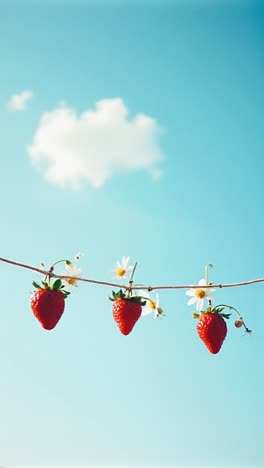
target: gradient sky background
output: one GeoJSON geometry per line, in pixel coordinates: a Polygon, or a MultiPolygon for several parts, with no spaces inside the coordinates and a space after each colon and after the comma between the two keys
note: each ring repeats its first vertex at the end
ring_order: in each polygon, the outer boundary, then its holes
{"type": "MultiPolygon", "coordinates": [[[[0,115],[1,135],[0,142],[1,256],[37,266],[42,259],[48,265],[59,258],[72,257],[79,251],[86,252],[80,263],[85,277],[112,281],[115,262],[126,254],[139,263],[135,281],[150,284],[194,284],[204,276],[204,265],[209,262],[215,264],[209,278],[215,282],[234,282],[263,277],[263,135],[264,11],[260,3],[241,1],[187,2],[123,2],[122,6],[108,2],[44,2],[1,2],[0,15],[0,115]],[[26,146],[31,145],[43,113],[54,110],[63,102],[78,113],[95,107],[97,100],[122,98],[131,119],[140,112],[152,117],[164,131],[157,142],[165,159],[158,165],[164,174],[156,182],[146,170],[114,174],[101,188],[94,188],[87,184],[79,191],[49,183],[30,161],[26,146]],[[25,112],[11,112],[6,108],[10,97],[27,89],[32,91],[33,97],[25,112]]],[[[161,304],[167,314],[162,321],[143,317],[129,336],[122,337],[112,319],[108,287],[80,284],[68,300],[64,316],[52,332],[43,331],[29,308],[31,281],[40,277],[32,272],[1,263],[0,390],[0,464],[4,466],[111,466],[238,467],[264,467],[263,430],[263,284],[217,291],[217,303],[230,303],[240,310],[253,333],[250,337],[233,326],[235,316],[230,320],[228,336],[219,355],[211,355],[197,336],[191,308],[183,291],[160,292],[161,304]]]]}

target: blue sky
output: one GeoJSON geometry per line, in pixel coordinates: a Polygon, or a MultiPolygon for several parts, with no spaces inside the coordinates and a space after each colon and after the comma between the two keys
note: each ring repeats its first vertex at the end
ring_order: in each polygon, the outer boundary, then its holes
{"type": "MultiPolygon", "coordinates": [[[[243,281],[263,276],[262,245],[264,226],[262,216],[263,184],[263,72],[264,18],[261,2],[216,2],[213,7],[206,2],[124,2],[122,6],[109,2],[45,2],[16,2],[0,4],[0,64],[1,69],[0,110],[2,168],[0,174],[1,210],[1,256],[36,266],[43,260],[48,265],[59,258],[72,257],[79,251],[86,253],[80,262],[84,277],[112,281],[115,262],[125,254],[138,263],[135,282],[149,284],[194,284],[203,277],[205,264],[211,261],[210,280],[216,282],[243,281]],[[7,108],[11,97],[27,90],[33,94],[22,111],[7,108]],[[87,127],[87,111],[90,118],[102,122],[96,130],[87,127]]],[[[211,355],[197,336],[191,308],[183,291],[160,291],[161,305],[167,314],[162,321],[143,316],[127,338],[120,334],[111,316],[110,288],[81,283],[67,301],[65,312],[58,326],[51,332],[44,332],[28,307],[32,280],[40,277],[32,272],[1,263],[1,325],[0,329],[1,385],[0,464],[6,467],[109,466],[155,466],[185,468],[264,467],[262,434],[263,418],[263,285],[216,291],[216,301],[233,305],[240,310],[253,333],[250,337],[234,327],[235,316],[230,320],[227,337],[219,355],[211,355]]]]}

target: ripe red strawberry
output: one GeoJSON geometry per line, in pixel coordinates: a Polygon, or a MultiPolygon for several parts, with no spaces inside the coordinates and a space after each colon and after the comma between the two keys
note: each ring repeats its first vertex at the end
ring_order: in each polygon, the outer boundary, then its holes
{"type": "MultiPolygon", "coordinates": [[[[224,319],[220,314],[215,311],[210,312],[202,313],[199,318],[197,325],[197,331],[199,336],[204,343],[208,349],[212,354],[217,354],[221,348],[227,333],[227,327],[226,323],[224,319]]],[[[226,315],[225,318],[229,318],[226,315]]]]}
{"type": "Polygon", "coordinates": [[[145,305],[145,301],[142,301],[142,298],[138,296],[130,296],[126,293],[123,293],[121,289],[118,293],[113,292],[113,296],[110,300],[114,301],[112,308],[113,317],[122,334],[127,335],[131,332],[134,326],[140,317],[142,310],[142,305],[145,305]]]}
{"type": "Polygon", "coordinates": [[[61,290],[63,288],[61,280],[56,280],[53,285],[43,282],[42,283],[44,287],[39,286],[37,283],[33,282],[34,285],[37,289],[33,294],[30,302],[31,308],[35,316],[39,321],[44,329],[49,330],[53,329],[56,325],[60,319],[64,311],[65,303],[65,299],[69,293],[61,290]]]}

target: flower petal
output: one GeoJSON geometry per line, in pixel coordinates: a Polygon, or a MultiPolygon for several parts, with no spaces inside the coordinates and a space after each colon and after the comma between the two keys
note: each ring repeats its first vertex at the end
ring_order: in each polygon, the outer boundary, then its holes
{"type": "Polygon", "coordinates": [[[205,286],[206,284],[206,283],[205,279],[201,279],[200,281],[199,279],[198,285],[201,286],[205,286]]]}
{"type": "Polygon", "coordinates": [[[147,307],[143,307],[142,310],[142,311],[141,315],[144,316],[150,315],[153,311],[154,310],[152,310],[146,306],[147,307]]]}
{"type": "Polygon", "coordinates": [[[125,270],[129,262],[130,258],[129,257],[125,257],[125,255],[122,260],[122,265],[125,270]]]}
{"type": "Polygon", "coordinates": [[[202,309],[203,311],[204,300],[202,299],[198,299],[196,306],[196,310],[200,312],[202,309]]]}
{"type": "Polygon", "coordinates": [[[195,290],[194,289],[190,289],[186,291],[185,294],[189,296],[194,296],[195,294],[195,290]]]}
{"type": "Polygon", "coordinates": [[[187,303],[187,305],[191,305],[199,301],[200,300],[196,297],[192,297],[194,298],[189,299],[187,303]]]}

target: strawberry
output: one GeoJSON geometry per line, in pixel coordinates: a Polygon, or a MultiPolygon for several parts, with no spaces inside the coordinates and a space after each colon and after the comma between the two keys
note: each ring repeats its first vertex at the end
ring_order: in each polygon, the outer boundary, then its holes
{"type": "Polygon", "coordinates": [[[221,348],[227,333],[227,326],[224,318],[229,318],[230,314],[221,314],[223,309],[212,309],[209,307],[206,311],[201,313],[201,315],[197,314],[194,314],[194,317],[199,319],[197,325],[197,331],[199,336],[204,343],[208,349],[212,354],[217,354],[221,348]]]}
{"type": "Polygon", "coordinates": [[[129,292],[123,293],[121,290],[116,293],[113,290],[113,296],[109,298],[113,302],[112,311],[113,317],[122,334],[127,335],[131,332],[134,326],[140,317],[142,310],[142,306],[147,303],[139,296],[131,296],[129,292]]]}
{"type": "Polygon", "coordinates": [[[58,279],[52,284],[45,282],[42,282],[43,287],[38,284],[37,282],[32,282],[36,289],[32,295],[30,303],[31,308],[35,316],[39,321],[44,329],[49,330],[53,329],[56,325],[60,319],[64,311],[65,303],[65,299],[70,293],[62,290],[64,287],[61,280],[58,279]]]}

